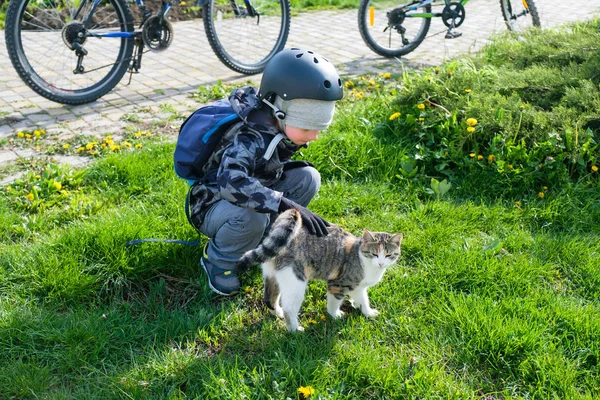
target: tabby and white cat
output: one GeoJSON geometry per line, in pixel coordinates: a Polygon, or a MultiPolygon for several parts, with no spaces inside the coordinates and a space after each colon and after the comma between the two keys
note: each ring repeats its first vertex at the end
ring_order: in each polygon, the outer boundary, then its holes
{"type": "Polygon", "coordinates": [[[298,323],[298,313],[304,298],[308,280],[316,279],[327,281],[327,312],[336,319],[344,314],[339,308],[345,297],[349,296],[366,317],[375,317],[380,313],[370,307],[367,289],[380,281],[387,267],[395,263],[400,255],[402,234],[363,231],[362,237],[356,237],[335,225],[329,226],[329,235],[321,237],[310,235],[302,226],[300,213],[294,209],[290,209],[280,215],[273,224],[270,232],[259,247],[245,253],[238,263],[238,268],[244,269],[254,264],[262,263],[265,302],[273,314],[285,320],[288,331],[304,330],[298,323]]]}

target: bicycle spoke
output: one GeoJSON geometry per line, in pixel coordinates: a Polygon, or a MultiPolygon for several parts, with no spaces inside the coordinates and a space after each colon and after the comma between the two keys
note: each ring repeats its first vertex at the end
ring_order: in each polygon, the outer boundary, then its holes
{"type": "Polygon", "coordinates": [[[500,0],[501,10],[507,25],[510,30],[517,31],[523,30],[531,27],[540,25],[539,17],[533,0],[500,0]]]}
{"type": "Polygon", "coordinates": [[[410,6],[416,2],[410,3],[402,6],[393,0],[361,0],[359,7],[359,29],[365,43],[375,52],[386,57],[394,57],[406,54],[415,49],[425,37],[430,25],[430,19],[410,16],[413,14],[431,12],[431,6],[420,7],[416,10],[410,10],[410,6]]]}
{"type": "Polygon", "coordinates": [[[229,67],[237,71],[245,73],[256,73],[261,71],[268,60],[285,45],[289,28],[289,0],[255,0],[247,5],[243,0],[211,0],[205,9],[205,29],[211,46],[219,58],[229,67]],[[251,16],[252,9],[256,15],[251,16]]]}
{"type": "Polygon", "coordinates": [[[131,16],[124,0],[103,0],[93,9],[93,2],[85,0],[21,0],[11,2],[9,8],[12,20],[7,21],[7,47],[17,70],[26,83],[39,93],[53,100],[74,104],[89,101],[102,95],[115,85],[124,73],[127,67],[133,46],[132,39],[116,38],[103,38],[102,35],[111,32],[121,32],[131,30],[131,16]],[[89,19],[90,28],[86,29],[83,23],[93,10],[93,14],[89,19]],[[79,18],[73,19],[76,14],[79,18]]]}

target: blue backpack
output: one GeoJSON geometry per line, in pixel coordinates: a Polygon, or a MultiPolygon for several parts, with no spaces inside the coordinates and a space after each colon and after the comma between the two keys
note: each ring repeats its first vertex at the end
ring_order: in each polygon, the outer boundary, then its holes
{"type": "Polygon", "coordinates": [[[187,118],[181,126],[174,153],[174,166],[176,175],[187,180],[191,184],[203,177],[202,169],[208,161],[227,130],[242,119],[234,111],[228,99],[222,99],[200,108],[187,118]]]}

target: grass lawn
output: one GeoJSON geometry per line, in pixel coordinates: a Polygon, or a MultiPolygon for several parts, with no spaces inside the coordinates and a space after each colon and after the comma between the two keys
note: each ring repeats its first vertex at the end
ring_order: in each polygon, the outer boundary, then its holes
{"type": "MultiPolygon", "coordinates": [[[[404,233],[402,258],[370,292],[372,304],[382,314],[372,321],[346,306],[346,317],[336,321],[326,314],[324,283],[311,282],[300,314],[305,333],[288,334],[282,322],[269,315],[262,303],[262,280],[258,269],[242,275],[243,293],[232,299],[217,298],[209,289],[199,263],[201,248],[162,243],[145,243],[126,249],[128,240],[151,237],[193,240],[198,237],[184,215],[185,182],[175,176],[172,162],[173,144],[156,132],[129,130],[118,137],[76,138],[41,149],[53,154],[81,154],[94,160],[81,170],[34,161],[22,167],[31,171],[0,190],[0,399],[145,399],[149,398],[268,399],[304,398],[341,399],[445,398],[454,399],[592,399],[600,397],[600,90],[600,20],[561,29],[499,38],[475,56],[421,71],[405,71],[346,80],[345,99],[340,102],[333,126],[300,157],[314,162],[323,175],[323,187],[310,209],[357,235],[364,229],[404,233]]],[[[34,147],[44,131],[22,132],[9,141],[14,146],[34,147]]]]}

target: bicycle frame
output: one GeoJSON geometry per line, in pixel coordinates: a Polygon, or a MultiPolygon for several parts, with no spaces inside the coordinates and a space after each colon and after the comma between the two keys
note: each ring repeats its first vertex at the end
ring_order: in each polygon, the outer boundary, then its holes
{"type": "MultiPolygon", "coordinates": [[[[101,34],[94,34],[89,36],[99,37],[120,38],[132,39],[140,35],[140,31],[136,31],[132,32],[112,32],[101,34]]],[[[157,13],[162,19],[166,17],[174,2],[162,2],[161,13],[157,13]]],[[[143,19],[139,26],[141,26],[152,14],[144,12],[146,7],[143,0],[135,0],[137,5],[143,12],[143,19]]],[[[257,14],[250,1],[251,0],[244,0],[248,17],[255,17],[257,14]]],[[[87,17],[85,24],[86,29],[97,6],[102,0],[93,0],[94,2],[91,11],[87,17]]],[[[242,13],[237,6],[234,0],[230,0],[231,5],[237,17],[242,14],[242,13]]],[[[198,0],[196,5],[201,7],[208,4],[209,0],[198,0]]],[[[83,1],[76,12],[73,16],[73,19],[76,19],[85,2],[83,1]]],[[[179,3],[183,0],[176,0],[179,3]]]]}
{"type": "MultiPolygon", "coordinates": [[[[113,32],[92,34],[88,33],[89,36],[97,37],[120,38],[132,39],[140,35],[141,31],[136,31],[132,32],[113,32]]],[[[144,12],[146,7],[143,0],[135,0],[137,5],[143,11],[143,18],[140,27],[152,14],[144,12]]],[[[97,6],[103,0],[94,0],[93,5],[91,10],[85,21],[84,25],[87,29],[92,16],[97,6]]],[[[161,18],[165,18],[173,3],[171,2],[163,2],[161,9],[161,18]]],[[[85,1],[82,1],[78,9],[73,16],[73,19],[77,19],[85,1]]],[[[208,3],[208,0],[202,0],[203,3],[208,3]]],[[[181,0],[177,1],[181,3],[181,0]]]]}

